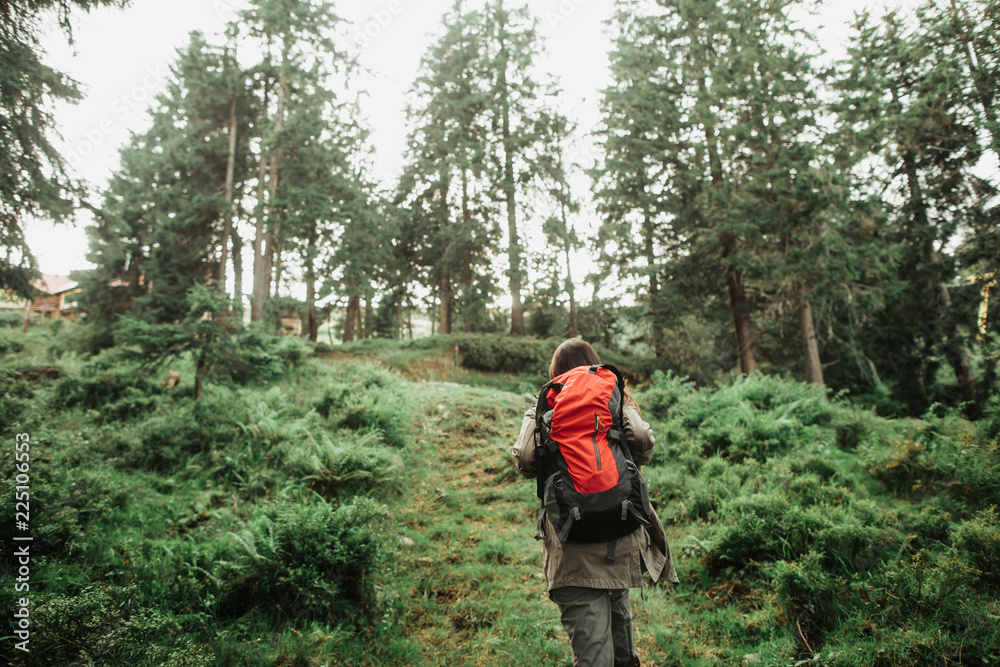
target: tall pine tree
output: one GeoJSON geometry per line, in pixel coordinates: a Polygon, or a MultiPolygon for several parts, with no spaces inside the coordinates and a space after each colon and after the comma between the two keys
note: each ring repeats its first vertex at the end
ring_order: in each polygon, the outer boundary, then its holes
{"type": "Polygon", "coordinates": [[[31,294],[30,282],[37,270],[35,258],[26,244],[24,225],[31,217],[42,216],[59,221],[69,216],[75,208],[82,189],[68,177],[64,161],[52,144],[53,120],[49,107],[57,101],[75,101],[83,96],[75,82],[42,62],[39,41],[39,25],[49,12],[55,12],[60,26],[72,43],[71,12],[75,9],[89,10],[101,6],[125,6],[128,0],[6,0],[0,3],[0,175],[0,290],[13,290],[23,297],[31,294]]]}

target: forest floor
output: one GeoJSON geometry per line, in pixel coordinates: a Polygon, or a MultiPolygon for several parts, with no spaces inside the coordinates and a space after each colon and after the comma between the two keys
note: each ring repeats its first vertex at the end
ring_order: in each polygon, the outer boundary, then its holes
{"type": "MultiPolygon", "coordinates": [[[[197,404],[190,385],[170,390],[115,349],[91,359],[59,356],[62,343],[55,331],[39,331],[4,357],[0,385],[0,433],[11,444],[18,433],[30,433],[32,556],[32,654],[16,653],[10,632],[0,634],[0,664],[71,664],[194,667],[326,667],[571,665],[572,654],[555,606],[546,595],[540,545],[533,539],[538,506],[534,482],[516,474],[510,455],[529,393],[540,386],[541,374],[472,371],[458,366],[448,350],[378,347],[366,354],[336,353],[309,359],[285,343],[273,353],[272,374],[244,384],[211,382],[197,404]]],[[[1000,664],[1000,584],[993,566],[1000,557],[1000,402],[977,424],[952,411],[932,411],[920,418],[885,419],[841,396],[826,401],[809,386],[761,373],[710,389],[696,389],[682,378],[657,373],[634,393],[658,440],[645,474],[653,503],[667,531],[681,584],[673,589],[649,584],[632,594],[636,644],[643,665],[690,667],[717,665],[887,667],[922,664],[1000,664]]],[[[0,475],[0,515],[16,515],[14,475],[0,475]]],[[[480,355],[500,359],[510,352],[504,339],[467,339],[480,355]]],[[[16,470],[13,445],[0,450],[0,468],[16,470]]],[[[13,608],[17,591],[0,585],[0,607],[13,608]]],[[[0,542],[14,543],[14,522],[0,526],[0,542]]],[[[175,366],[189,379],[194,359],[175,366]]]]}
{"type": "MultiPolygon", "coordinates": [[[[510,455],[525,406],[524,398],[512,393],[433,382],[424,384],[421,403],[415,410],[418,433],[398,517],[403,530],[398,568],[384,585],[396,595],[405,597],[406,620],[402,625],[421,649],[427,665],[570,665],[573,657],[555,605],[548,599],[541,561],[541,547],[534,538],[537,501],[534,482],[516,475],[510,455]]],[[[650,653],[649,636],[641,626],[651,607],[661,608],[666,591],[648,588],[633,601],[640,654],[644,658],[650,653]]]]}
{"type": "Polygon", "coordinates": [[[509,452],[520,425],[523,400],[513,394],[446,383],[424,383],[420,402],[415,409],[415,444],[398,518],[403,531],[398,567],[387,587],[405,599],[406,619],[402,624],[419,646],[428,665],[479,665],[570,664],[570,655],[554,604],[547,599],[541,565],[541,549],[534,539],[535,485],[515,474],[509,452]]]}

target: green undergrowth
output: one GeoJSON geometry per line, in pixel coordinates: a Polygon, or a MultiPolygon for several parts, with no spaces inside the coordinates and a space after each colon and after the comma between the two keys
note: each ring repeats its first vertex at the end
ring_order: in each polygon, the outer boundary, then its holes
{"type": "Polygon", "coordinates": [[[636,396],[660,443],[646,473],[654,502],[674,539],[682,580],[676,600],[651,613],[650,620],[672,630],[649,650],[656,664],[865,665],[998,664],[1000,653],[1000,588],[994,570],[1000,556],[1000,453],[995,426],[1000,404],[994,397],[990,416],[977,424],[935,410],[920,420],[883,420],[839,397],[828,401],[808,386],[758,374],[716,390],[697,390],[677,377],[660,374],[636,396]]]}
{"type": "MultiPolygon", "coordinates": [[[[11,632],[1,632],[0,659],[13,664],[166,665],[570,665],[573,659],[555,608],[545,594],[540,545],[533,539],[537,505],[534,482],[517,476],[508,457],[530,394],[542,384],[540,375],[492,373],[446,364],[453,338],[427,342],[435,352],[366,341],[310,359],[274,352],[267,377],[244,385],[222,378],[207,383],[201,401],[193,401],[190,358],[161,369],[140,368],[112,351],[89,358],[61,350],[42,328],[0,361],[1,437],[10,444],[17,432],[31,435],[31,654],[14,653],[11,632]],[[172,369],[183,379],[174,389],[162,384],[172,369]]],[[[936,407],[921,419],[890,420],[799,383],[758,374],[715,389],[698,389],[674,376],[656,373],[634,393],[657,438],[653,459],[644,471],[654,504],[667,529],[682,584],[672,589],[653,584],[632,595],[637,642],[644,665],[997,665],[1000,654],[1000,509],[1000,401],[991,398],[987,416],[976,424],[936,407]]],[[[0,485],[0,512],[14,516],[13,476],[5,474],[0,485]]],[[[14,609],[13,587],[0,587],[2,608],[14,609]]],[[[13,447],[3,448],[0,467],[14,471],[13,447]]],[[[0,541],[13,544],[14,525],[0,523],[0,541]]],[[[1,568],[14,567],[6,549],[1,568]]]]}
{"type": "MultiPolygon", "coordinates": [[[[37,366],[38,358],[14,359],[0,378],[3,441],[13,443],[16,432],[30,434],[31,653],[15,652],[12,630],[4,626],[0,658],[13,664],[175,665],[380,664],[380,655],[394,661],[413,649],[394,627],[392,608],[377,581],[395,560],[394,522],[389,507],[401,493],[411,442],[413,391],[388,372],[368,363],[290,362],[254,386],[207,383],[200,402],[184,384],[170,390],[160,382],[169,369],[148,371],[108,352],[89,359],[45,360],[49,365],[37,366]]],[[[15,516],[14,476],[5,474],[0,485],[0,512],[15,516]]],[[[21,593],[6,585],[0,588],[1,608],[12,610],[21,593]]],[[[0,523],[0,540],[11,545],[16,532],[12,520],[0,523]]],[[[14,471],[14,446],[0,450],[0,467],[14,471]]],[[[14,568],[8,548],[1,567],[14,568]]],[[[182,375],[190,360],[180,360],[182,375]]]]}

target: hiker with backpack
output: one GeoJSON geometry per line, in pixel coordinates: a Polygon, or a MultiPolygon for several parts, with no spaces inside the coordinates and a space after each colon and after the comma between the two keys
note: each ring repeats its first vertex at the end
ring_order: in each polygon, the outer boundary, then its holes
{"type": "Polygon", "coordinates": [[[628,589],[642,587],[642,571],[648,572],[653,582],[661,580],[678,584],[664,530],[649,502],[646,484],[638,470],[649,461],[655,440],[618,371],[612,366],[602,365],[596,351],[582,339],[574,338],[561,343],[552,356],[548,383],[543,386],[536,405],[525,412],[520,433],[512,452],[517,470],[524,477],[537,479],[537,494],[542,504],[535,537],[543,542],[543,563],[549,596],[560,608],[562,624],[571,641],[576,667],[611,667],[640,665],[634,642],[628,589]]]}

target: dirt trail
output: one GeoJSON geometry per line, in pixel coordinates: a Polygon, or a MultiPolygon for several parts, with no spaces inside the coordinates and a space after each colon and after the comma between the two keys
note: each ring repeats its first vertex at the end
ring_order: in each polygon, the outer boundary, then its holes
{"type": "Polygon", "coordinates": [[[406,629],[420,646],[428,665],[488,665],[563,664],[569,659],[555,607],[544,594],[544,579],[541,573],[540,549],[533,538],[536,507],[533,483],[515,474],[509,453],[520,425],[524,398],[503,392],[429,382],[417,410],[414,463],[409,473],[407,503],[400,511],[403,530],[399,573],[394,589],[407,609],[406,629]]]}

